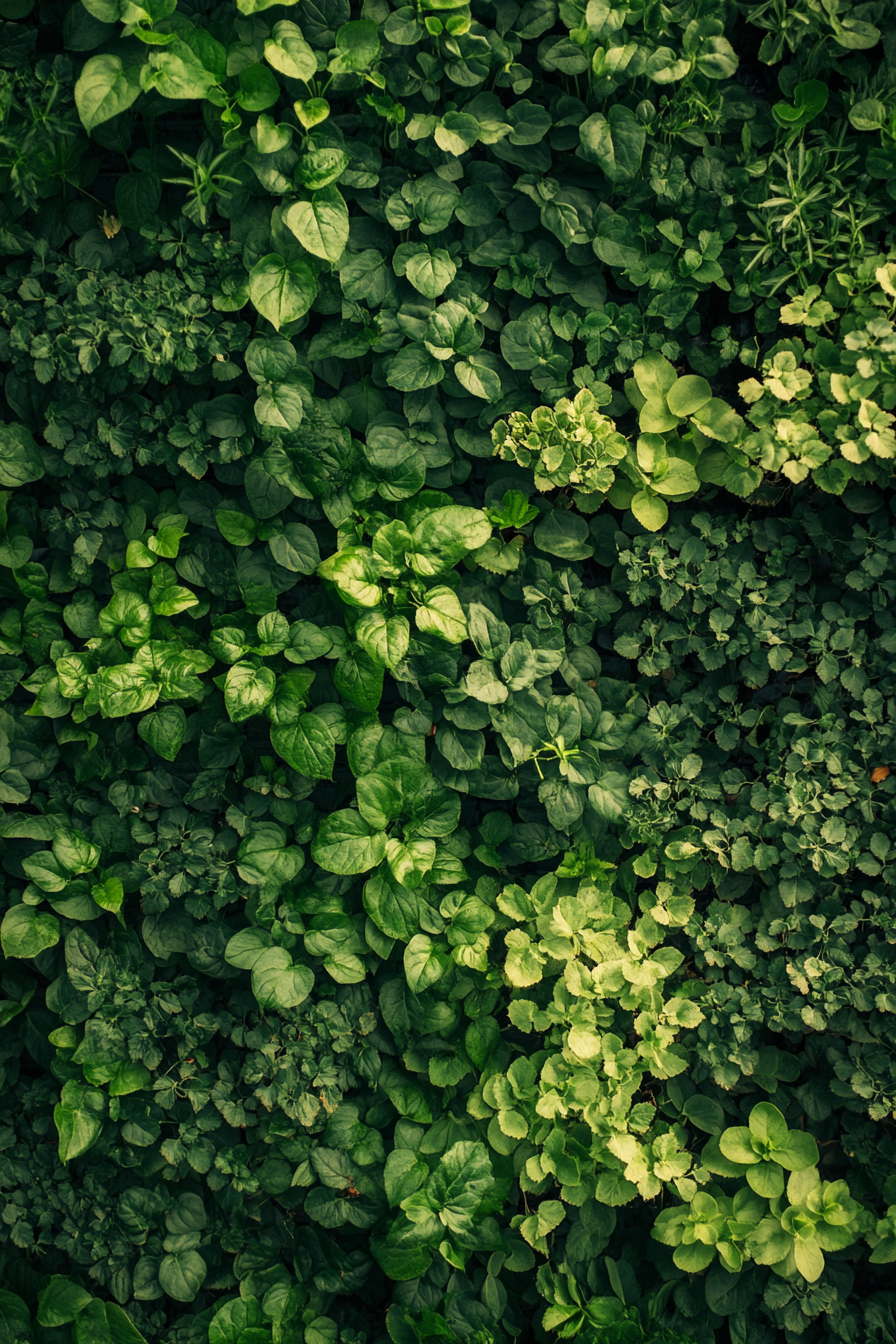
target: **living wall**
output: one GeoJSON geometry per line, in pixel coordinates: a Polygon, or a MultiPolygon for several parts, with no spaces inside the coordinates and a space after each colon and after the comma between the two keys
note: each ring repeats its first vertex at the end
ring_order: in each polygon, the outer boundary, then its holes
{"type": "Polygon", "coordinates": [[[896,1344],[896,804],[896,525],[892,477],[896,446],[896,11],[889,0],[471,0],[299,0],[0,0],[0,358],[5,398],[0,429],[0,943],[0,1344],[540,1344],[577,1337],[585,1344],[896,1344]]]}

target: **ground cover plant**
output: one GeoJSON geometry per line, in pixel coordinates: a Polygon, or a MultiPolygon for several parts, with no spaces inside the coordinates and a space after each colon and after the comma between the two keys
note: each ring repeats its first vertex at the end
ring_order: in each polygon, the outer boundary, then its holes
{"type": "Polygon", "coordinates": [[[896,525],[892,477],[896,446],[896,13],[886,0],[472,0],[300,0],[0,0],[0,907],[0,1344],[509,1344],[580,1338],[585,1344],[896,1344],[896,840],[896,525]]]}

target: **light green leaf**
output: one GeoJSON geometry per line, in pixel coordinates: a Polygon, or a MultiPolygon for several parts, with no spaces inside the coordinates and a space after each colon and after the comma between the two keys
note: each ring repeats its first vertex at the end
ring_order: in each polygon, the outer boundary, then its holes
{"type": "Polygon", "coordinates": [[[41,479],[44,474],[43,460],[40,451],[31,434],[22,424],[2,424],[0,428],[0,485],[9,488],[15,488],[41,479]]]}
{"type": "Polygon", "coordinates": [[[225,705],[231,722],[241,722],[261,712],[273,697],[276,685],[276,676],[272,670],[263,666],[256,667],[251,663],[246,662],[233,665],[227,673],[224,689],[225,705]]]}
{"type": "Polygon", "coordinates": [[[706,379],[692,374],[677,379],[668,391],[666,400],[669,410],[675,415],[682,418],[693,414],[710,401],[712,395],[710,386],[706,379]]]}
{"type": "Polygon", "coordinates": [[[112,54],[91,56],[83,67],[74,89],[75,103],[83,125],[88,132],[130,107],[141,93],[140,66],[125,67],[120,57],[112,54]]]}
{"type": "Polygon", "coordinates": [[[58,1133],[58,1148],[60,1160],[64,1163],[83,1154],[96,1142],[101,1133],[106,1106],[104,1094],[97,1089],[83,1085],[72,1080],[63,1085],[60,1103],[55,1106],[53,1116],[58,1133]]]}
{"type": "Polygon", "coordinates": [[[283,215],[284,222],[306,250],[317,256],[334,263],[338,262],[345,248],[349,234],[349,215],[344,199],[336,186],[331,185],[322,188],[314,193],[310,201],[295,201],[283,215]]]}
{"type": "Polygon", "coordinates": [[[453,644],[460,644],[467,636],[467,623],[460,602],[452,589],[444,586],[437,586],[427,591],[424,596],[422,605],[416,609],[415,618],[418,629],[424,633],[433,634],[453,644]]]}
{"type": "Polygon", "coordinates": [[[298,25],[288,20],[281,20],[274,24],[270,37],[264,42],[264,55],[269,64],[286,76],[308,82],[314,78],[317,72],[317,62],[314,52],[305,40],[298,25]]]}
{"type": "Polygon", "coordinates": [[[579,129],[582,154],[587,161],[599,165],[611,183],[617,184],[632,180],[639,170],[646,141],[646,127],[629,107],[622,103],[612,103],[605,114],[595,113],[584,121],[579,129]]]}
{"type": "Polygon", "coordinates": [[[253,963],[251,972],[253,993],[260,1007],[286,1010],[296,1007],[306,999],[314,984],[314,974],[308,967],[294,964],[288,951],[282,947],[272,947],[263,951],[253,963]]]}
{"type": "Polygon", "coordinates": [[[386,848],[386,837],[383,832],[374,830],[358,813],[350,809],[344,809],[335,812],[324,818],[312,843],[312,857],[325,871],[343,874],[354,874],[366,872],[380,864],[385,856],[386,848]]]}
{"type": "Polygon", "coordinates": [[[316,296],[317,284],[313,272],[304,261],[287,262],[280,254],[272,253],[261,258],[252,268],[249,275],[249,296],[257,311],[277,329],[301,318],[308,312],[316,296]]]}
{"type": "Polygon", "coordinates": [[[271,729],[271,743],[275,751],[295,770],[311,779],[331,779],[335,760],[335,739],[328,723],[323,717],[313,711],[301,715],[296,723],[271,729]]]}
{"type": "Polygon", "coordinates": [[[656,531],[665,525],[668,520],[668,507],[664,500],[644,489],[636,493],[631,500],[630,507],[634,516],[641,525],[651,531],[656,531]]]}
{"type": "Polygon", "coordinates": [[[45,949],[56,945],[60,937],[60,923],[52,914],[39,911],[32,905],[17,904],[7,910],[0,925],[0,944],[6,957],[32,959],[45,949]]]}
{"type": "Polygon", "coordinates": [[[407,945],[404,952],[404,967],[408,985],[414,993],[420,993],[438,982],[448,970],[451,964],[446,951],[425,934],[421,933],[414,936],[407,945]]]}

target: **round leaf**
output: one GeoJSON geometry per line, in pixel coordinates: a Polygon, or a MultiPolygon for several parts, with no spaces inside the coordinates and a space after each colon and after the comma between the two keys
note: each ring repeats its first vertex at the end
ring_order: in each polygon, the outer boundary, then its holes
{"type": "Polygon", "coordinates": [[[206,1262],[196,1250],[185,1250],[166,1255],[161,1262],[158,1273],[159,1284],[168,1296],[179,1302],[192,1302],[201,1288],[207,1273],[206,1262]]]}
{"type": "Polygon", "coordinates": [[[345,875],[363,873],[379,865],[385,856],[386,848],[386,837],[383,832],[375,831],[356,811],[344,809],[331,814],[322,821],[312,845],[312,857],[326,871],[345,875]]]}

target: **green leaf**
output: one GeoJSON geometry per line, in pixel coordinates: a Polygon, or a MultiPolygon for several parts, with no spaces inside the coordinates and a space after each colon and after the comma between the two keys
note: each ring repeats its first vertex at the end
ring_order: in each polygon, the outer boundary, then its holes
{"type": "Polygon", "coordinates": [[[110,1096],[117,1096],[130,1095],[137,1091],[150,1089],[152,1085],[152,1076],[144,1064],[127,1061],[121,1064],[110,1079],[108,1085],[110,1096]]]}
{"type": "Polygon", "coordinates": [[[692,414],[693,422],[708,436],[719,441],[732,443],[738,439],[745,426],[743,418],[735,412],[731,406],[719,398],[713,397],[692,414]]]}
{"type": "Polygon", "coordinates": [[[427,935],[420,933],[411,938],[404,951],[404,966],[407,982],[412,991],[417,994],[429,988],[440,980],[447,972],[451,964],[446,952],[427,935]]]}
{"type": "Polygon", "coordinates": [[[668,393],[678,380],[673,366],[660,352],[650,351],[635,362],[633,370],[638,389],[646,401],[664,404],[668,393]]]}
{"type": "Polygon", "coordinates": [[[383,693],[384,673],[382,665],[375,661],[366,650],[359,645],[353,645],[338,659],[333,675],[334,685],[341,696],[365,712],[371,713],[378,707],[383,693]]]}
{"type": "Polygon", "coordinates": [[[238,968],[251,970],[262,954],[272,946],[271,935],[263,928],[250,927],[242,930],[229,939],[224,951],[224,956],[227,963],[238,968]]]}
{"type": "Polygon", "coordinates": [[[168,1296],[179,1302],[193,1302],[207,1275],[207,1265],[201,1255],[195,1250],[190,1249],[165,1255],[160,1264],[158,1274],[159,1284],[168,1296]]]}
{"type": "Polygon", "coordinates": [[[342,599],[354,606],[372,608],[380,605],[384,597],[383,591],[378,582],[383,570],[368,547],[350,546],[328,557],[317,567],[319,576],[336,584],[342,599]]]}
{"type": "Polygon", "coordinates": [[[53,1117],[58,1133],[58,1150],[60,1160],[64,1163],[80,1156],[91,1148],[101,1134],[106,1106],[104,1094],[99,1090],[70,1080],[63,1086],[60,1103],[54,1107],[53,1117]]]}
{"type": "Polygon", "coordinates": [[[320,554],[317,540],[312,530],[303,524],[290,522],[285,525],[282,532],[271,538],[268,544],[275,561],[284,568],[294,573],[309,575],[315,572],[320,563],[320,554]]]}
{"type": "Polygon", "coordinates": [[[389,937],[408,943],[413,936],[419,922],[419,909],[417,897],[394,877],[388,868],[381,868],[365,882],[363,894],[364,907],[370,917],[380,930],[389,937]]]}
{"type": "Polygon", "coordinates": [[[44,474],[44,465],[40,451],[31,434],[22,424],[2,424],[0,428],[0,485],[9,488],[15,488],[41,479],[44,474]]]}
{"type": "Polygon", "coordinates": [[[255,417],[259,424],[278,429],[296,430],[304,418],[305,405],[301,389],[297,386],[289,383],[273,383],[261,388],[254,406],[255,417]]]}
{"type": "Polygon", "coordinates": [[[429,1167],[414,1154],[413,1150],[405,1149],[392,1149],[387,1158],[383,1174],[386,1194],[389,1205],[394,1208],[420,1188],[429,1177],[429,1167]]]}
{"type": "Polygon", "coordinates": [[[504,971],[510,983],[520,989],[539,983],[543,977],[543,968],[546,958],[522,929],[511,929],[505,936],[507,955],[504,967],[504,971]]]}
{"type": "Polygon", "coordinates": [[[794,1255],[796,1267],[800,1274],[810,1283],[818,1280],[824,1271],[825,1265],[824,1255],[817,1242],[813,1239],[806,1240],[797,1239],[794,1245],[794,1255]]]}
{"type": "Polygon", "coordinates": [[[749,1132],[762,1144],[767,1145],[774,1150],[786,1144],[789,1132],[786,1120],[778,1108],[768,1102],[760,1102],[752,1108],[748,1122],[749,1132]]]}
{"type": "MultiPolygon", "coordinates": [[[[848,115],[851,126],[862,132],[876,131],[883,128],[889,119],[886,105],[876,98],[867,98],[859,101],[850,108],[848,115]]],[[[826,106],[828,95],[828,87],[819,81],[814,80],[797,86],[794,92],[794,100],[801,112],[812,109],[811,115],[815,115],[826,106]]],[[[778,109],[783,105],[777,104],[772,109],[777,117],[778,109]]]]}
{"type": "Polygon", "coordinates": [[[37,1321],[42,1326],[50,1328],[62,1326],[71,1322],[93,1301],[91,1293],[61,1275],[53,1275],[38,1296],[37,1321]]]}
{"type": "Polygon", "coordinates": [[[404,271],[407,278],[416,290],[427,299],[434,299],[440,296],[454,279],[457,269],[448,252],[443,249],[436,249],[432,251],[424,245],[420,245],[420,250],[407,261],[404,271]]]}
{"type": "Polygon", "coordinates": [[[260,1007],[284,1010],[295,1008],[307,998],[314,984],[314,973],[307,967],[293,963],[289,953],[282,947],[272,947],[263,951],[252,965],[252,991],[260,1007]]]}
{"type": "Polygon", "coordinates": [[[540,550],[567,560],[581,560],[590,558],[593,554],[588,524],[580,515],[561,510],[554,510],[541,520],[534,531],[534,539],[540,550]]]}
{"type": "Polygon", "coordinates": [[[386,837],[383,832],[374,830],[358,813],[347,808],[335,812],[324,818],[312,843],[312,855],[315,861],[328,872],[343,874],[354,874],[366,872],[380,864],[385,857],[386,847],[386,837]]]}
{"type": "Polygon", "coordinates": [[[628,810],[633,801],[629,793],[629,775],[616,771],[608,771],[603,773],[597,783],[588,788],[589,803],[599,817],[608,822],[616,821],[628,810]]]}
{"type": "Polygon", "coordinates": [[[410,640],[410,627],[406,618],[400,615],[389,617],[379,610],[364,612],[355,627],[354,635],[362,647],[374,661],[392,669],[396,668],[407,656],[410,640]]]}
{"type": "Polygon", "coordinates": [[[301,774],[312,779],[331,779],[335,762],[335,739],[328,722],[320,715],[312,711],[301,715],[296,723],[271,729],[271,743],[273,748],[290,766],[301,774]]]}
{"type": "Polygon", "coordinates": [[[668,391],[666,401],[669,410],[675,415],[683,418],[693,414],[710,401],[712,395],[710,386],[706,379],[693,375],[688,375],[676,379],[668,391]]]}
{"type": "Polygon", "coordinates": [[[237,103],[245,110],[253,112],[262,111],[274,105],[280,96],[280,87],[276,78],[268,68],[259,64],[251,64],[239,72],[239,89],[237,93],[237,103]]]}
{"type": "Polygon", "coordinates": [[[125,111],[134,103],[141,91],[139,66],[125,67],[120,57],[112,54],[91,56],[84,65],[75,86],[74,94],[76,107],[83,125],[89,133],[99,125],[125,111]]]}
{"type": "Polygon", "coordinates": [[[45,949],[56,945],[60,937],[60,922],[51,914],[39,911],[30,905],[19,904],[11,907],[7,910],[0,925],[0,944],[6,957],[32,959],[45,949]]]}
{"type": "Polygon", "coordinates": [[[378,25],[372,19],[361,19],[342,24],[336,35],[336,54],[329,67],[332,73],[341,73],[365,71],[376,62],[381,49],[380,45],[378,25]]]}
{"type": "Polygon", "coordinates": [[[286,845],[286,833],[277,823],[263,820],[253,822],[237,851],[237,870],[243,880],[253,885],[281,884],[293,880],[304,864],[304,853],[299,847],[286,845]]]}
{"type": "Polygon", "coordinates": [[[249,296],[257,311],[277,329],[301,318],[308,312],[316,296],[317,284],[313,272],[304,261],[287,262],[280,254],[272,253],[261,258],[252,268],[249,275],[249,296]]]}
{"type": "Polygon", "coordinates": [[[698,1128],[707,1133],[715,1135],[721,1134],[724,1128],[724,1112],[718,1102],[700,1093],[696,1093],[686,1100],[682,1108],[682,1114],[698,1128]]]}
{"type": "Polygon", "coordinates": [[[159,755],[170,762],[175,760],[185,739],[187,728],[186,714],[179,706],[169,705],[139,720],[137,726],[138,735],[159,755]]]}
{"type": "Polygon", "coordinates": [[[817,1165],[819,1158],[817,1142],[812,1135],[800,1130],[789,1130],[785,1145],[776,1147],[772,1154],[773,1160],[786,1170],[798,1172],[817,1165]]]}
{"type": "Polygon", "coordinates": [[[678,496],[696,492],[699,488],[700,482],[692,465],[682,459],[670,457],[665,462],[662,474],[655,474],[652,480],[652,489],[666,496],[678,496]]]}
{"type": "Polygon", "coordinates": [[[74,875],[88,872],[95,868],[100,858],[100,850],[89,841],[88,837],[79,832],[62,827],[57,830],[52,843],[53,856],[61,866],[65,873],[74,875]]]}
{"type": "Polygon", "coordinates": [[[389,361],[387,377],[390,386],[402,392],[419,391],[433,386],[442,381],[445,375],[445,364],[433,356],[423,344],[413,343],[404,347],[389,361]]]}
{"type": "Polygon", "coordinates": [[[726,1129],[719,1138],[719,1147],[723,1156],[733,1162],[752,1165],[761,1160],[753,1145],[751,1132],[747,1127],[739,1126],[726,1129]]]}
{"type": "Polygon", "coordinates": [[[149,51],[150,70],[144,70],[142,81],[146,87],[155,89],[166,97],[176,100],[204,99],[218,81],[214,73],[205,67],[188,44],[175,38],[172,44],[149,51]]]}
{"type": "Polygon", "coordinates": [[[283,221],[307,251],[332,263],[338,262],[344,251],[349,235],[349,214],[344,200],[337,187],[331,185],[322,188],[314,193],[310,201],[298,201],[293,203],[284,214],[283,221]]]}
{"type": "Polygon", "coordinates": [[[315,78],[317,71],[317,62],[314,52],[305,40],[298,25],[288,20],[281,20],[274,24],[270,37],[264,42],[264,55],[269,64],[286,76],[308,82],[315,78]]]}
{"type": "Polygon", "coordinates": [[[460,644],[467,636],[467,623],[459,601],[452,589],[442,586],[437,586],[427,591],[424,595],[422,604],[416,608],[415,618],[418,629],[424,633],[434,635],[453,644],[460,644]]]}
{"type": "Polygon", "coordinates": [[[123,717],[133,713],[140,713],[152,708],[161,693],[161,687],[154,681],[151,668],[136,664],[125,664],[104,669],[92,678],[93,687],[96,691],[102,715],[107,718],[123,717]]]}
{"type": "Polygon", "coordinates": [[[414,529],[407,560],[416,573],[424,577],[431,577],[454,567],[468,552],[480,548],[489,538],[493,528],[483,511],[462,506],[448,505],[427,513],[414,529]]]}
{"type": "Polygon", "coordinates": [[[31,1323],[31,1314],[25,1302],[18,1295],[0,1288],[0,1344],[16,1344],[27,1339],[31,1323]]]}
{"type": "Polygon", "coordinates": [[[641,490],[634,495],[629,506],[634,516],[641,525],[650,531],[656,531],[663,527],[669,519],[668,507],[664,500],[646,490],[641,490]]]}
{"type": "Polygon", "coordinates": [[[425,1194],[430,1207],[437,1211],[440,1221],[451,1231],[464,1233],[469,1227],[471,1216],[475,1213],[495,1179],[489,1152],[484,1143],[476,1141],[458,1141],[445,1152],[427,1184],[425,1194]]]}
{"type": "Polygon", "coordinates": [[[125,591],[116,594],[105,608],[99,612],[97,620],[100,631],[105,634],[117,635],[123,643],[131,647],[138,647],[151,637],[152,617],[152,608],[134,593],[125,591]]]}
{"type": "Polygon", "coordinates": [[[567,1212],[559,1200],[545,1200],[539,1204],[535,1213],[519,1220],[519,1231],[527,1242],[536,1250],[545,1251],[546,1239],[564,1220],[567,1212]]]}
{"type": "Polygon", "coordinates": [[[231,722],[241,722],[261,712],[273,698],[277,679],[273,671],[263,666],[257,667],[250,663],[240,663],[231,667],[227,674],[224,689],[225,705],[231,722]]]}
{"type": "Polygon", "coordinates": [[[250,1296],[230,1300],[218,1308],[208,1327],[208,1344],[267,1344],[271,1340],[270,1323],[266,1321],[259,1302],[256,1298],[250,1296]]]}
{"type": "Polygon", "coordinates": [[[579,134],[583,157],[589,162],[599,165],[611,183],[617,184],[632,180],[638,173],[646,141],[646,127],[630,108],[621,103],[613,103],[605,114],[596,112],[580,125],[579,134]]]}

